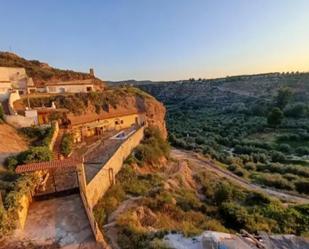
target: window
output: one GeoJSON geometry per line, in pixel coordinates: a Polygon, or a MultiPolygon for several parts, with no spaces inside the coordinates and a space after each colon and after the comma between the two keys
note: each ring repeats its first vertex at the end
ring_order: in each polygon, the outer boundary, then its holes
{"type": "Polygon", "coordinates": [[[87,87],[86,90],[88,92],[92,91],[92,87],[87,87]]]}
{"type": "Polygon", "coordinates": [[[125,121],[121,120],[121,124],[125,123],[123,122],[125,121]]]}
{"type": "Polygon", "coordinates": [[[56,92],[56,87],[52,86],[49,86],[49,92],[56,92]]]}

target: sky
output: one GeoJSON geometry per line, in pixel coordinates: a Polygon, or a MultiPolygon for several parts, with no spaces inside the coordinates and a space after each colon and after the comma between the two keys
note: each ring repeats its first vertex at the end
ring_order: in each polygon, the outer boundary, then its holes
{"type": "Polygon", "coordinates": [[[291,71],[309,71],[309,0],[86,0],[0,0],[0,50],[13,52],[27,59],[36,59],[46,62],[55,67],[86,72],[93,67],[96,75],[105,80],[176,80],[192,78],[210,78],[244,74],[291,71]]]}

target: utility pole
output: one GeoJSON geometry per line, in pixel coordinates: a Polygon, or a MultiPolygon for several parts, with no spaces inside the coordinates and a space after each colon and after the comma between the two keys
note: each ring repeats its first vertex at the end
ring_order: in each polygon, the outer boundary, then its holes
{"type": "Polygon", "coordinates": [[[28,87],[28,79],[27,77],[26,86],[26,91],[28,106],[29,111],[31,109],[29,96],[28,87]]]}

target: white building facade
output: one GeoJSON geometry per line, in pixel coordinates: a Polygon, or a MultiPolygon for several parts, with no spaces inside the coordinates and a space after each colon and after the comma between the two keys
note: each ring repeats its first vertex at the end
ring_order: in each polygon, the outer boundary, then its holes
{"type": "Polygon", "coordinates": [[[21,96],[27,92],[28,87],[34,87],[34,85],[33,80],[29,77],[27,76],[25,68],[5,67],[0,67],[0,100],[2,101],[8,99],[9,96],[11,91],[17,90],[21,96]]]}
{"type": "Polygon", "coordinates": [[[89,92],[94,91],[94,85],[91,79],[87,80],[68,81],[53,83],[48,83],[46,86],[46,92],[49,93],[70,93],[89,92]]]}

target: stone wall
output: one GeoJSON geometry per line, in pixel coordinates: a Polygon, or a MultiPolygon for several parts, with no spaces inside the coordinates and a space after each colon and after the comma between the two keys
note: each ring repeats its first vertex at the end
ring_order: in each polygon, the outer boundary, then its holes
{"type": "Polygon", "coordinates": [[[5,117],[4,118],[7,123],[18,129],[19,128],[25,127],[29,127],[35,125],[35,120],[31,117],[26,117],[19,115],[5,115],[5,117]]]}
{"type": "Polygon", "coordinates": [[[123,143],[117,150],[114,154],[107,162],[93,179],[87,184],[86,180],[85,171],[83,163],[77,165],[77,169],[79,184],[80,193],[82,201],[84,205],[85,210],[94,235],[97,242],[101,244],[102,248],[107,249],[111,249],[111,248],[106,241],[97,223],[93,213],[93,208],[99,200],[105,193],[114,182],[114,177],[120,170],[122,166],[124,161],[130,154],[135,147],[139,145],[144,136],[144,131],[145,127],[143,125],[123,143]]]}
{"type": "Polygon", "coordinates": [[[98,201],[105,193],[113,183],[115,177],[120,170],[122,166],[124,161],[130,154],[135,147],[139,145],[144,135],[144,126],[140,128],[125,141],[117,150],[114,154],[101,169],[98,173],[86,186],[86,194],[89,205],[91,209],[95,206],[98,201]]]}
{"type": "Polygon", "coordinates": [[[49,148],[52,152],[53,150],[53,148],[57,138],[59,131],[59,125],[57,121],[56,121],[54,122],[53,122],[52,126],[54,126],[54,131],[51,141],[49,145],[49,148]]]}
{"type": "Polygon", "coordinates": [[[20,208],[19,208],[17,213],[18,217],[17,222],[17,228],[22,229],[24,228],[28,213],[29,206],[32,200],[31,195],[23,195],[19,201],[20,205],[20,208]]]}
{"type": "Polygon", "coordinates": [[[10,113],[10,115],[16,115],[16,112],[14,108],[14,102],[20,99],[20,95],[19,95],[18,91],[13,91],[15,92],[11,92],[9,98],[8,102],[8,106],[10,113]]]}

